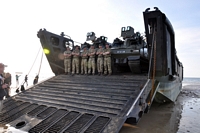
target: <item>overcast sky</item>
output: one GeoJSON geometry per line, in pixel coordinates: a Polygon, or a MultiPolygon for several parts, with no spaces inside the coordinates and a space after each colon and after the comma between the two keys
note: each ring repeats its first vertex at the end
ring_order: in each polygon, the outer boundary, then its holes
{"type": "MultiPolygon", "coordinates": [[[[128,26],[132,26],[137,31],[144,33],[143,11],[149,7],[152,9],[157,6],[162,12],[164,12],[174,27],[175,35],[176,48],[179,59],[184,64],[184,77],[200,77],[200,71],[198,67],[200,66],[200,10],[200,0],[101,0],[97,1],[93,0],[18,0],[1,0],[0,3],[0,35],[1,39],[0,48],[0,61],[7,65],[6,71],[28,73],[32,65],[38,51],[41,45],[37,34],[40,28],[46,28],[47,30],[56,34],[63,32],[71,37],[75,41],[83,43],[86,39],[86,33],[89,32],[94,31],[97,37],[103,35],[107,37],[109,42],[113,42],[113,40],[120,35],[121,27],[128,26]]],[[[41,72],[53,75],[45,56],[42,66],[41,72]]],[[[40,61],[39,57],[31,73],[35,75],[38,71],[40,61]]]]}

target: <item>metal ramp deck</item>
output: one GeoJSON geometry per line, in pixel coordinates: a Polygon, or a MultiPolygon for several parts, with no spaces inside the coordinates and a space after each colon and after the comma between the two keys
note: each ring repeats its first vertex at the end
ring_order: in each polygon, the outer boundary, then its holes
{"type": "Polygon", "coordinates": [[[65,75],[58,75],[31,88],[14,96],[10,99],[4,102],[4,106],[3,111],[0,118],[0,124],[9,124],[10,126],[20,130],[32,133],[59,133],[57,132],[72,133],[76,132],[85,133],[114,133],[118,132],[128,117],[127,114],[135,101],[138,100],[138,96],[147,81],[147,76],[122,75],[102,76],[89,76],[77,75],[73,76],[65,75]]]}

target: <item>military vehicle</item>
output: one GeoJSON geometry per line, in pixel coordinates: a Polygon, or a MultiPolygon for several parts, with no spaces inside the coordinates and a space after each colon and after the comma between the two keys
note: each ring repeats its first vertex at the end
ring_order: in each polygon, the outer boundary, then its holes
{"type": "Polygon", "coordinates": [[[133,28],[130,26],[126,27],[128,28],[122,27],[121,30],[121,37],[123,37],[123,41],[118,38],[115,39],[112,45],[112,51],[113,67],[114,65],[113,70],[120,71],[131,70],[131,72],[136,73],[148,72],[149,65],[149,61],[147,53],[147,45],[145,41],[145,37],[144,39],[139,32],[134,33],[134,28],[133,28]]]}
{"type": "Polygon", "coordinates": [[[86,42],[82,44],[81,43],[81,48],[86,47],[89,49],[91,45],[95,45],[94,46],[96,49],[99,48],[99,45],[103,45],[101,46],[105,47],[105,45],[107,42],[107,37],[103,36],[101,36],[98,38],[96,37],[94,32],[88,32],[86,36],[86,42]],[[89,42],[90,40],[90,44],[89,42]]]}
{"type": "Polygon", "coordinates": [[[122,68],[123,61],[126,60],[125,67],[129,66],[129,72],[122,71],[111,76],[90,76],[76,75],[74,76],[64,75],[64,67],[62,54],[66,48],[66,44],[69,44],[73,49],[74,45],[74,41],[69,37],[52,33],[44,29],[39,30],[37,35],[46,54],[50,66],[55,76],[37,84],[22,92],[5,100],[0,119],[0,124],[8,126],[7,131],[11,131],[15,133],[19,132],[40,133],[72,133],[76,132],[83,133],[115,133],[119,132],[124,123],[136,124],[143,115],[149,111],[153,100],[160,102],[175,101],[182,87],[183,73],[183,65],[178,59],[175,47],[175,40],[174,31],[172,26],[166,15],[157,8],[151,11],[147,9],[143,12],[145,28],[146,38],[147,43],[145,43],[139,34],[132,32],[133,28],[130,27],[123,31],[124,42],[119,43],[122,47],[115,47],[116,43],[113,44],[112,59],[116,66],[122,68]],[[147,53],[144,52],[147,47],[147,53]]]}

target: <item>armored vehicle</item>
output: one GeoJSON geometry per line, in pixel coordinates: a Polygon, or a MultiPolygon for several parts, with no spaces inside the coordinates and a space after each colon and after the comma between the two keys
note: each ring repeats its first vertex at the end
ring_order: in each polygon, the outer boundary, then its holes
{"type": "Polygon", "coordinates": [[[107,37],[103,36],[101,36],[98,38],[96,37],[94,32],[88,32],[86,36],[86,42],[82,44],[81,43],[81,48],[85,47],[90,48],[91,45],[94,45],[95,48],[99,48],[99,45],[103,45],[101,46],[105,47],[105,45],[107,42],[107,37]]]}
{"type": "Polygon", "coordinates": [[[122,27],[121,30],[121,38],[122,36],[123,40],[121,40],[118,38],[115,39],[112,45],[112,55],[114,70],[120,71],[129,70],[134,73],[138,73],[147,72],[149,67],[149,62],[147,50],[147,45],[142,35],[138,32],[135,33],[133,28],[130,26],[126,27],[128,28],[122,27]]]}

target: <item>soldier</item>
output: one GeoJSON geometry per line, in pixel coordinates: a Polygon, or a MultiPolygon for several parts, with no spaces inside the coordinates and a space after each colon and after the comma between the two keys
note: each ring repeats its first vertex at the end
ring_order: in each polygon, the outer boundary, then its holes
{"type": "Polygon", "coordinates": [[[96,54],[98,55],[97,63],[97,67],[98,73],[99,76],[103,74],[103,51],[104,51],[101,44],[100,46],[99,44],[99,49],[98,49],[96,54]]]}
{"type": "Polygon", "coordinates": [[[91,67],[92,69],[92,74],[95,75],[95,56],[96,50],[94,49],[94,45],[91,45],[91,46],[88,52],[89,59],[88,64],[88,74],[91,74],[91,67]]]}
{"type": "Polygon", "coordinates": [[[66,48],[66,51],[64,51],[64,59],[65,73],[66,75],[71,73],[71,58],[72,54],[68,45],[66,48]]]}
{"type": "Polygon", "coordinates": [[[109,45],[107,42],[106,47],[107,48],[105,48],[103,53],[104,57],[104,75],[107,75],[107,70],[109,73],[109,77],[112,73],[111,66],[111,48],[110,50],[109,45]]]}
{"type": "Polygon", "coordinates": [[[72,64],[72,75],[74,75],[75,71],[76,68],[76,73],[78,76],[79,72],[79,59],[80,53],[78,44],[77,46],[76,44],[75,49],[72,53],[73,57],[72,64]]]}
{"type": "Polygon", "coordinates": [[[87,61],[88,55],[88,51],[86,47],[85,46],[81,55],[82,58],[81,63],[81,74],[83,75],[85,71],[85,75],[87,75],[87,61]]]}

